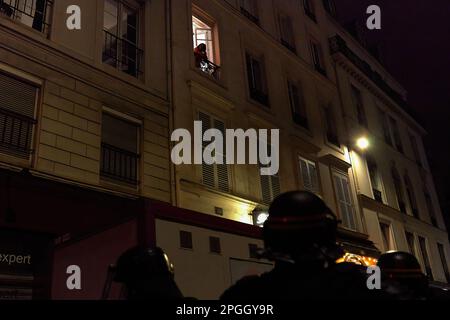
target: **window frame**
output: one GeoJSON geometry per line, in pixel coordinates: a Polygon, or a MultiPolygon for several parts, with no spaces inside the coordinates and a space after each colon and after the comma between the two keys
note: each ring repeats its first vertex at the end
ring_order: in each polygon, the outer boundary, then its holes
{"type": "Polygon", "coordinates": [[[314,69],[315,70],[325,77],[327,77],[327,73],[324,56],[323,48],[320,42],[311,36],[309,38],[309,49],[311,57],[311,59],[314,69]]]}
{"type": "Polygon", "coordinates": [[[309,119],[306,105],[306,101],[304,95],[303,87],[301,83],[288,78],[287,80],[288,98],[292,116],[294,123],[309,131],[310,129],[309,119]],[[295,88],[297,92],[298,102],[299,106],[295,106],[295,102],[293,90],[295,88]],[[298,113],[296,109],[300,109],[298,113]]]}
{"type": "Polygon", "coordinates": [[[247,83],[247,88],[249,95],[250,100],[260,105],[270,109],[270,103],[269,90],[267,80],[267,75],[265,63],[264,56],[256,55],[250,51],[246,50],[245,53],[245,65],[247,83]],[[254,65],[255,61],[258,65],[261,79],[259,85],[263,88],[256,88],[255,71],[254,65]]]}
{"type": "Polygon", "coordinates": [[[307,158],[302,155],[298,154],[297,157],[297,161],[296,165],[298,169],[299,182],[300,181],[301,182],[301,186],[304,190],[312,192],[317,195],[321,195],[321,190],[320,175],[319,170],[318,163],[307,158]],[[313,177],[311,177],[311,174],[309,165],[313,166],[315,170],[316,189],[307,187],[304,180],[304,173],[302,168],[301,161],[304,161],[307,165],[307,171],[308,178],[312,181],[311,183],[313,186],[313,177]]]}

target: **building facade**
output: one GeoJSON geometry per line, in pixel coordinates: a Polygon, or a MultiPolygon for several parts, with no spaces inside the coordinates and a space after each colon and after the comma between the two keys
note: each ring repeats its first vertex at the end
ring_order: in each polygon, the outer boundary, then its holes
{"type": "Polygon", "coordinates": [[[321,196],[342,221],[339,238],[350,258],[369,264],[379,253],[393,249],[413,252],[420,260],[426,273],[439,284],[449,282],[450,247],[422,142],[423,128],[405,109],[406,92],[369,53],[335,21],[333,1],[171,0],[135,1],[122,0],[28,1],[2,1],[0,20],[0,145],[1,183],[0,202],[1,252],[23,258],[32,255],[35,265],[0,266],[0,290],[6,298],[100,298],[109,267],[123,250],[138,243],[160,245],[175,263],[177,282],[185,295],[212,300],[243,275],[271,270],[271,262],[257,259],[256,249],[263,247],[259,225],[272,199],[283,191],[307,189],[321,196]],[[170,160],[171,132],[181,127],[193,133],[195,120],[203,122],[203,129],[280,129],[280,171],[274,176],[261,176],[259,165],[173,165],[170,160]],[[70,290],[65,286],[67,265],[79,265],[83,271],[82,290],[70,290]],[[69,30],[66,24],[68,6],[76,4],[81,10],[81,30],[69,30]],[[370,142],[368,148],[358,148],[357,139],[370,142]],[[201,43],[206,46],[206,55],[198,54],[201,43]]]}

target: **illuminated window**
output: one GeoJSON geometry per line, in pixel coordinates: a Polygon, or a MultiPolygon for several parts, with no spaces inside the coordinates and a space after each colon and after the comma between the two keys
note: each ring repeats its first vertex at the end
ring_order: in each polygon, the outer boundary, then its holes
{"type": "MultiPolygon", "coordinates": [[[[201,18],[200,15],[193,15],[192,18],[193,45],[195,62],[195,67],[219,80],[220,76],[220,72],[218,50],[215,49],[218,45],[217,41],[215,40],[217,32],[214,22],[204,18],[201,18]]],[[[196,11],[195,7],[193,10],[196,11]]]]}

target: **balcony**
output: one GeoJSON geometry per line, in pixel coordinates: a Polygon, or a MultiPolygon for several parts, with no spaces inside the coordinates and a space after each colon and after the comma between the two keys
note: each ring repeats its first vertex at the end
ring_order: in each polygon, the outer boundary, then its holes
{"type": "Polygon", "coordinates": [[[31,149],[33,128],[36,123],[36,120],[5,109],[0,109],[0,152],[19,157],[24,159],[28,159],[33,150],[31,149]]]}
{"type": "Polygon", "coordinates": [[[374,198],[377,202],[382,203],[383,203],[383,201],[382,192],[374,188],[371,190],[373,190],[374,198]]]}
{"type": "Polygon", "coordinates": [[[379,73],[372,69],[369,63],[368,63],[355,54],[347,45],[346,41],[345,41],[341,36],[337,35],[329,39],[330,48],[332,56],[339,53],[345,56],[351,62],[374,83],[388,96],[396,103],[406,112],[417,121],[418,117],[413,112],[401,95],[389,86],[379,73]]]}
{"type": "Polygon", "coordinates": [[[242,6],[240,9],[242,14],[248,19],[254,23],[258,25],[259,25],[259,18],[254,15],[244,8],[242,6]]]}
{"type": "Polygon", "coordinates": [[[204,59],[197,63],[199,64],[198,66],[199,70],[200,70],[205,73],[212,77],[216,80],[220,80],[221,72],[220,66],[217,65],[210,61],[206,59],[204,59]]]}
{"type": "Polygon", "coordinates": [[[137,45],[131,42],[126,39],[120,38],[113,34],[105,30],[104,31],[103,56],[103,62],[110,65],[123,72],[139,79],[143,73],[142,69],[143,59],[143,50],[137,47],[137,45]]]}
{"type": "Polygon", "coordinates": [[[101,168],[100,170],[101,176],[112,180],[125,183],[134,186],[138,185],[138,162],[140,157],[139,155],[113,146],[102,142],[101,153],[101,168]]]}
{"type": "Polygon", "coordinates": [[[53,4],[53,1],[49,0],[24,0],[20,1],[16,0],[0,0],[0,14],[8,17],[16,21],[18,21],[40,32],[48,34],[50,29],[49,18],[53,4]]]}

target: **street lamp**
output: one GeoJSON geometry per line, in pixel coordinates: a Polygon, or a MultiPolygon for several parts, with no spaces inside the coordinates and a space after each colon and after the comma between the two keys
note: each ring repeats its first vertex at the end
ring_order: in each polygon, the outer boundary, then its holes
{"type": "Polygon", "coordinates": [[[359,149],[363,151],[369,148],[370,144],[370,143],[367,137],[364,136],[357,139],[356,144],[359,149]]]}
{"type": "Polygon", "coordinates": [[[257,209],[255,210],[254,210],[252,214],[253,216],[253,222],[255,226],[263,227],[264,225],[264,223],[267,219],[269,215],[267,211],[257,209]]]}

